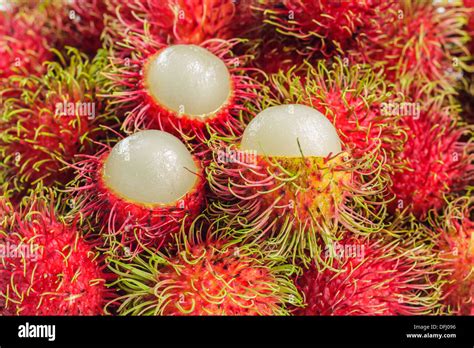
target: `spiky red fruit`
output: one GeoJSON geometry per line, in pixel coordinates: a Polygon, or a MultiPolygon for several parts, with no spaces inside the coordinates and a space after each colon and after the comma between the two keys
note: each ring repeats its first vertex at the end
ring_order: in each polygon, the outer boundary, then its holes
{"type": "Polygon", "coordinates": [[[295,37],[304,44],[306,52],[323,52],[323,54],[330,54],[335,49],[342,53],[349,47],[356,46],[358,41],[365,39],[376,32],[381,34],[384,23],[380,21],[380,13],[392,11],[395,6],[395,2],[391,0],[387,1],[375,0],[343,1],[325,0],[285,0],[281,2],[265,1],[262,7],[267,18],[266,22],[274,26],[279,33],[295,37]]]}
{"type": "Polygon", "coordinates": [[[189,231],[183,231],[177,236],[173,247],[161,253],[145,253],[138,255],[128,263],[121,262],[114,259],[110,260],[112,269],[119,277],[117,284],[126,294],[119,299],[118,313],[124,315],[289,315],[287,307],[291,304],[298,305],[302,300],[288,276],[297,271],[295,267],[284,264],[282,260],[271,258],[255,245],[249,244],[241,244],[227,237],[230,231],[228,227],[205,226],[211,222],[202,220],[193,224],[189,231]],[[139,287],[132,285],[132,278],[134,284],[139,284],[139,287]]]}
{"type": "Polygon", "coordinates": [[[0,12],[0,78],[2,79],[12,75],[20,75],[25,76],[36,75],[40,75],[45,71],[44,62],[52,59],[53,55],[49,50],[49,46],[46,39],[42,35],[41,28],[41,23],[39,23],[32,17],[25,13],[19,12],[15,13],[7,12],[0,12]]]}
{"type": "Polygon", "coordinates": [[[473,207],[474,202],[472,197],[462,197],[451,202],[444,212],[431,221],[430,228],[435,233],[434,237],[441,262],[436,266],[445,272],[446,281],[443,285],[444,298],[443,303],[448,307],[448,311],[458,315],[474,315],[474,223],[472,219],[473,207]]]}
{"type": "Polygon", "coordinates": [[[76,51],[72,49],[64,59],[69,60],[67,68],[58,63],[53,62],[49,63],[47,73],[41,77],[31,76],[15,80],[23,92],[5,100],[3,114],[0,120],[0,153],[3,159],[1,169],[6,178],[17,191],[24,191],[40,182],[46,185],[63,185],[72,178],[72,170],[62,170],[66,162],[72,162],[76,154],[91,151],[91,140],[99,136],[100,131],[96,126],[106,118],[100,100],[96,98],[98,87],[97,76],[103,65],[103,57],[99,56],[92,62],[76,51]]]}
{"type": "Polygon", "coordinates": [[[436,103],[419,105],[419,114],[410,114],[402,118],[402,125],[406,128],[407,140],[402,151],[398,156],[405,163],[404,167],[392,174],[392,185],[390,189],[396,199],[388,205],[393,212],[406,210],[416,216],[423,219],[431,209],[438,210],[445,205],[445,196],[463,190],[468,182],[472,180],[474,171],[473,162],[473,147],[471,141],[465,142],[462,136],[467,133],[468,129],[455,121],[456,115],[451,107],[443,107],[436,103]]]}
{"type": "Polygon", "coordinates": [[[143,35],[146,31],[155,41],[171,44],[200,44],[209,39],[217,38],[226,40],[243,36],[256,22],[251,9],[254,0],[233,1],[225,0],[171,0],[167,1],[159,0],[126,2],[115,0],[108,0],[109,10],[111,14],[107,19],[106,33],[110,36],[112,40],[122,39],[131,32],[143,35]]]}
{"type": "Polygon", "coordinates": [[[298,289],[303,293],[306,301],[306,307],[295,311],[297,315],[411,315],[429,314],[436,306],[436,296],[430,293],[432,285],[428,277],[429,258],[423,257],[418,249],[414,248],[408,252],[397,248],[393,243],[380,242],[366,242],[350,237],[339,242],[327,245],[325,258],[331,259],[330,267],[322,269],[313,265],[300,276],[296,281],[298,289]]]}
{"type": "MultiPolygon", "coordinates": [[[[121,140],[130,142],[125,146],[119,142],[113,148],[104,144],[96,144],[101,146],[101,150],[93,156],[79,156],[84,158],[74,166],[78,175],[73,190],[76,198],[74,203],[75,209],[79,210],[86,216],[90,217],[98,226],[105,243],[118,255],[140,252],[145,247],[157,251],[174,233],[178,232],[182,222],[186,218],[190,221],[200,214],[205,203],[205,180],[202,176],[202,165],[196,158],[191,157],[197,169],[177,167],[176,163],[178,154],[171,148],[165,153],[160,153],[161,149],[157,150],[148,157],[148,163],[138,163],[147,167],[138,170],[144,172],[155,172],[156,163],[152,156],[162,162],[159,166],[168,166],[176,171],[167,175],[182,179],[182,172],[189,172],[194,178],[194,185],[181,196],[174,197],[172,201],[161,202],[157,194],[154,203],[146,202],[119,191],[130,182],[130,179],[118,179],[119,183],[112,187],[107,170],[115,176],[120,175],[119,170],[125,175],[134,169],[122,163],[121,168],[113,167],[107,164],[112,152],[118,148],[123,149],[116,151],[128,151],[136,147],[139,141],[146,143],[147,140],[129,140],[138,135],[151,132],[164,133],[157,131],[142,131],[121,140]]],[[[163,183],[158,174],[153,178],[153,173],[131,184],[137,185],[131,190],[138,192],[147,191],[154,192],[154,187],[163,187],[170,192],[175,192],[179,182],[163,183]]],[[[137,152],[130,151],[128,161],[141,158],[146,150],[143,148],[137,152]]],[[[141,174],[135,173],[136,178],[141,174]]]]}
{"type": "Polygon", "coordinates": [[[107,12],[107,7],[104,0],[73,0],[69,1],[59,0],[49,0],[39,2],[35,0],[22,0],[15,2],[13,9],[17,11],[22,11],[28,14],[38,25],[41,29],[41,33],[51,46],[61,51],[66,51],[66,46],[74,47],[90,56],[94,56],[96,52],[102,45],[100,38],[104,25],[104,17],[107,12]]]}
{"type": "Polygon", "coordinates": [[[453,93],[460,69],[464,68],[469,55],[466,45],[469,38],[463,27],[466,21],[467,12],[460,2],[442,1],[436,3],[422,0],[404,1],[400,3],[400,8],[396,14],[390,13],[382,13],[380,19],[384,30],[364,41],[360,48],[354,52],[358,60],[383,68],[389,80],[398,83],[406,79],[413,80],[412,87],[419,87],[436,97],[449,91],[453,93]]]}
{"type": "Polygon", "coordinates": [[[5,315],[101,315],[105,304],[110,300],[111,294],[104,283],[111,278],[104,271],[92,247],[82,237],[76,221],[67,221],[56,216],[54,202],[49,202],[43,197],[33,197],[18,211],[14,211],[5,201],[1,202],[1,209],[8,211],[0,222],[0,245],[4,251],[0,263],[0,297],[5,315]]]}

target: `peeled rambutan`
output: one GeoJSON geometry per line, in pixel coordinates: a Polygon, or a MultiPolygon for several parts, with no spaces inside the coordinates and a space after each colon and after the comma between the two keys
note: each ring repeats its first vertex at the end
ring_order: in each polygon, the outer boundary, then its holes
{"type": "Polygon", "coordinates": [[[44,62],[52,59],[53,55],[49,50],[50,47],[46,39],[42,35],[41,30],[42,26],[34,18],[26,13],[20,12],[4,12],[0,11],[0,79],[4,85],[3,79],[13,75],[29,76],[32,75],[41,75],[45,70],[44,62]]]}
{"type": "Polygon", "coordinates": [[[222,39],[226,40],[238,37],[244,37],[246,32],[253,26],[258,24],[252,10],[252,5],[256,0],[231,1],[227,0],[160,0],[123,2],[118,0],[107,0],[110,14],[106,21],[106,40],[120,40],[131,32],[143,35],[148,34],[156,41],[169,44],[194,44],[198,45],[209,39],[222,39]]]}
{"type": "Polygon", "coordinates": [[[350,152],[354,158],[362,158],[368,153],[376,153],[379,163],[384,163],[383,170],[387,173],[400,165],[396,155],[401,149],[405,136],[399,124],[400,115],[391,112],[386,106],[396,102],[395,91],[392,85],[387,85],[384,81],[381,73],[375,73],[366,65],[350,65],[336,57],[331,65],[322,59],[313,65],[306,64],[288,71],[270,75],[270,82],[268,87],[262,87],[261,97],[267,105],[274,105],[300,103],[311,106],[325,115],[335,127],[343,144],[344,150],[350,152]]]}
{"type": "Polygon", "coordinates": [[[429,228],[435,242],[440,261],[437,265],[437,268],[444,272],[445,281],[442,289],[444,293],[443,302],[447,308],[447,312],[459,315],[474,315],[474,233],[473,210],[474,199],[468,196],[464,196],[451,201],[442,214],[436,214],[430,217],[430,221],[429,228]]]}
{"type": "Polygon", "coordinates": [[[125,294],[111,303],[118,306],[117,312],[121,315],[168,315],[172,316],[183,315],[240,315],[246,316],[257,315],[288,315],[290,305],[297,306],[301,302],[301,298],[289,277],[297,271],[297,267],[286,264],[283,259],[269,256],[256,244],[242,244],[227,237],[232,227],[223,224],[218,220],[211,223],[208,218],[203,217],[194,221],[188,230],[183,228],[176,236],[173,246],[161,252],[153,253],[147,250],[127,262],[109,258],[110,268],[119,277],[115,283],[125,294]]]}
{"type": "Polygon", "coordinates": [[[430,270],[432,262],[428,254],[421,245],[405,250],[401,248],[394,242],[381,241],[365,241],[352,237],[347,237],[342,240],[327,246],[325,257],[332,258],[331,267],[323,268],[313,265],[294,281],[305,299],[306,307],[295,311],[296,315],[402,315],[420,315],[433,314],[438,308],[437,302],[439,295],[431,279],[430,270]]]}
{"type": "Polygon", "coordinates": [[[266,18],[265,22],[273,26],[278,33],[296,38],[306,47],[302,52],[310,53],[321,52],[326,55],[336,52],[344,53],[347,48],[357,45],[358,41],[374,34],[374,32],[383,33],[383,24],[380,20],[380,13],[393,11],[396,6],[394,1],[371,0],[345,1],[323,0],[285,0],[278,2],[265,0],[260,8],[264,13],[266,18]]]}
{"type": "Polygon", "coordinates": [[[45,75],[38,77],[33,76],[14,79],[23,92],[5,100],[0,121],[0,154],[3,159],[0,169],[11,184],[19,193],[41,182],[45,185],[63,185],[72,179],[73,172],[65,167],[64,162],[71,162],[76,154],[92,152],[92,140],[102,134],[98,124],[105,122],[106,115],[103,111],[101,100],[95,97],[98,91],[98,75],[102,68],[104,61],[100,55],[92,62],[72,48],[67,56],[58,56],[68,65],[64,68],[60,63],[50,62],[45,75]]]}
{"type": "Polygon", "coordinates": [[[244,103],[258,98],[254,90],[255,85],[252,79],[243,75],[245,69],[240,66],[241,62],[238,57],[233,56],[231,49],[238,41],[211,40],[199,46],[193,45],[177,45],[169,46],[158,43],[146,37],[131,37],[127,47],[130,51],[130,58],[111,58],[112,63],[106,75],[110,80],[108,97],[114,110],[126,111],[122,127],[128,131],[148,129],[160,129],[174,134],[199,145],[206,141],[210,134],[231,135],[242,132],[241,111],[245,108],[244,103]]]}
{"type": "Polygon", "coordinates": [[[94,247],[83,239],[77,219],[59,217],[51,193],[47,196],[35,195],[24,200],[18,211],[2,198],[0,202],[0,209],[5,215],[0,221],[0,249],[2,256],[0,260],[0,301],[4,315],[102,315],[105,304],[111,300],[112,293],[104,284],[112,280],[110,273],[106,273],[99,255],[94,251],[94,247]]]}
{"type": "Polygon", "coordinates": [[[258,239],[264,236],[277,246],[280,253],[292,259],[307,262],[320,255],[320,249],[327,241],[335,238],[338,222],[351,229],[367,233],[377,230],[384,210],[371,205],[383,188],[383,182],[378,175],[374,175],[374,159],[371,153],[365,159],[354,159],[348,152],[344,152],[335,128],[325,116],[309,106],[298,104],[288,104],[268,108],[259,113],[248,125],[242,137],[228,141],[217,141],[212,144],[214,157],[207,170],[209,185],[216,198],[211,211],[224,212],[230,216],[239,216],[241,223],[248,227],[243,238],[258,239]]]}
{"type": "Polygon", "coordinates": [[[78,176],[71,189],[75,194],[74,207],[96,222],[107,246],[118,254],[136,253],[141,251],[144,246],[157,251],[169,238],[174,233],[178,231],[183,220],[187,217],[191,220],[200,214],[205,202],[204,191],[204,181],[201,164],[188,150],[182,142],[171,134],[156,130],[145,130],[124,138],[112,147],[103,144],[101,149],[95,156],[86,156],[74,166],[77,170],[78,176]]]}
{"type": "Polygon", "coordinates": [[[401,120],[407,135],[407,140],[401,152],[397,155],[404,163],[402,167],[391,175],[392,184],[390,190],[396,198],[388,206],[392,212],[399,212],[406,211],[421,219],[425,219],[429,210],[439,210],[446,204],[446,196],[465,190],[466,186],[473,178],[474,171],[473,162],[473,150],[472,139],[465,140],[465,136],[470,137],[470,129],[456,119],[456,110],[451,106],[444,106],[436,102],[426,102],[418,105],[418,112],[404,116],[401,120]]]}

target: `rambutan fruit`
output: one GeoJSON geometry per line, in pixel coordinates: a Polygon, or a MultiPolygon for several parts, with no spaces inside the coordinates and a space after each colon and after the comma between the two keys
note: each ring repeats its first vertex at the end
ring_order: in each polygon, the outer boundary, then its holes
{"type": "Polygon", "coordinates": [[[447,308],[447,313],[453,313],[457,315],[474,315],[474,233],[473,208],[474,198],[467,196],[462,196],[449,203],[449,204],[441,214],[434,215],[430,216],[430,221],[429,228],[435,242],[440,261],[437,268],[444,272],[446,282],[443,285],[444,298],[443,302],[447,308]]]}
{"type": "Polygon", "coordinates": [[[303,52],[307,54],[322,53],[327,56],[336,53],[344,53],[346,49],[355,46],[359,40],[372,36],[374,32],[382,33],[384,24],[380,19],[380,13],[393,11],[396,6],[394,1],[369,0],[355,1],[311,0],[307,1],[297,0],[270,1],[266,0],[261,6],[257,6],[265,15],[265,22],[271,25],[280,34],[296,38],[304,48],[303,52]]]}
{"type": "Polygon", "coordinates": [[[105,304],[111,300],[113,292],[106,287],[105,283],[112,280],[110,273],[106,273],[100,257],[94,250],[94,246],[85,241],[81,234],[81,228],[78,223],[78,218],[67,218],[59,216],[51,192],[48,196],[36,195],[24,199],[18,211],[2,198],[0,202],[0,210],[6,215],[0,221],[0,249],[2,256],[0,260],[0,299],[3,315],[102,315],[105,304]]]}
{"type": "Polygon", "coordinates": [[[174,316],[191,315],[196,316],[219,315],[247,316],[262,315],[290,315],[289,306],[299,306],[301,298],[289,277],[297,271],[297,267],[286,264],[283,259],[269,256],[255,244],[241,244],[237,241],[228,238],[230,227],[219,220],[210,222],[208,218],[202,217],[194,221],[188,229],[183,228],[175,237],[175,241],[170,248],[156,253],[146,251],[137,255],[127,263],[113,258],[109,259],[110,268],[118,276],[115,283],[125,294],[113,302],[119,315],[165,315],[174,316]]]}
{"type": "Polygon", "coordinates": [[[247,240],[258,239],[264,236],[277,246],[279,254],[306,263],[319,256],[322,245],[335,238],[338,222],[350,229],[368,233],[378,230],[380,226],[380,218],[385,212],[371,204],[384,187],[378,175],[368,179],[374,172],[373,156],[357,160],[344,151],[336,129],[324,115],[309,106],[298,104],[290,104],[270,107],[262,111],[250,122],[241,138],[226,141],[220,140],[212,143],[214,157],[207,170],[210,189],[217,199],[209,210],[214,213],[225,213],[230,216],[239,216],[241,224],[246,227],[244,236],[238,236],[247,240]]]}
{"type": "Polygon", "coordinates": [[[349,55],[355,54],[356,60],[365,62],[383,69],[388,80],[398,83],[406,79],[413,81],[412,86],[421,89],[433,97],[443,96],[449,91],[452,95],[459,79],[459,75],[467,66],[467,62],[470,58],[466,44],[469,40],[469,36],[464,29],[467,18],[467,11],[460,1],[441,1],[433,2],[421,0],[405,0],[400,2],[400,7],[395,17],[390,13],[382,13],[380,20],[384,28],[376,35],[372,35],[369,40],[364,40],[360,47],[349,55]]]}
{"type": "Polygon", "coordinates": [[[90,56],[93,57],[102,44],[100,37],[104,28],[104,17],[107,12],[107,7],[104,0],[45,0],[41,1],[31,0],[14,2],[14,9],[27,13],[32,19],[41,24],[41,32],[51,46],[63,52],[68,46],[73,47],[90,56]]]}
{"type": "Polygon", "coordinates": [[[46,39],[42,36],[41,29],[41,23],[37,23],[34,18],[23,12],[0,12],[0,79],[4,85],[4,79],[12,75],[30,76],[31,75],[41,75],[45,70],[44,62],[52,59],[53,55],[49,49],[50,47],[46,39]]]}
{"type": "Polygon", "coordinates": [[[404,163],[401,168],[390,175],[392,183],[390,190],[396,198],[388,206],[392,213],[408,212],[421,219],[425,218],[430,210],[440,210],[446,204],[446,197],[454,193],[463,191],[468,183],[472,181],[474,172],[473,161],[474,156],[471,130],[456,119],[455,110],[452,106],[443,106],[437,102],[426,102],[418,106],[418,112],[407,115],[401,119],[402,125],[406,130],[407,140],[401,152],[397,155],[404,163]]]}
{"type": "Polygon", "coordinates": [[[295,315],[337,315],[425,315],[435,313],[438,309],[439,292],[430,274],[430,270],[433,262],[422,245],[412,247],[407,250],[399,247],[396,242],[378,241],[366,241],[351,237],[346,237],[340,241],[327,246],[325,258],[331,257],[331,267],[321,268],[314,264],[295,280],[297,287],[305,299],[306,306],[295,311],[295,315]]]}
{"type": "Polygon", "coordinates": [[[104,123],[106,118],[101,100],[96,97],[98,90],[98,75],[104,64],[104,57],[100,55],[92,62],[72,48],[66,57],[58,56],[68,66],[64,67],[58,62],[48,62],[46,74],[40,77],[31,76],[14,80],[22,90],[21,96],[16,94],[5,100],[0,121],[0,154],[3,159],[0,168],[6,178],[18,192],[23,192],[40,182],[46,186],[55,185],[60,186],[71,180],[73,172],[64,167],[64,162],[70,163],[76,154],[92,152],[92,140],[102,134],[99,124],[104,123]]]}
{"type": "Polygon", "coordinates": [[[107,18],[105,40],[108,36],[111,41],[120,41],[131,32],[142,35],[150,35],[153,40],[168,44],[193,44],[198,45],[210,39],[219,39],[228,40],[238,37],[242,38],[253,26],[258,24],[252,8],[255,0],[232,1],[228,0],[167,0],[133,1],[126,2],[115,0],[107,0],[110,14],[107,18]]]}
{"type": "Polygon", "coordinates": [[[346,151],[350,152],[353,157],[359,159],[372,152],[376,153],[379,163],[384,163],[383,170],[390,171],[399,166],[398,161],[395,154],[399,152],[404,141],[403,129],[399,125],[399,115],[391,113],[386,106],[398,100],[393,86],[385,83],[381,73],[375,73],[366,65],[356,65],[348,66],[342,59],[337,58],[329,65],[323,59],[312,65],[307,63],[299,67],[290,69],[287,73],[281,72],[277,74],[270,75],[270,84],[261,88],[261,94],[265,104],[271,106],[275,105],[300,103],[311,106],[326,116],[335,127],[346,151]]]}
{"type": "Polygon", "coordinates": [[[91,217],[98,227],[106,245],[118,253],[139,253],[144,246],[157,251],[171,235],[179,230],[181,223],[185,217],[192,219],[200,214],[205,202],[202,169],[200,162],[192,155],[181,141],[169,133],[156,130],[145,130],[122,139],[112,147],[102,143],[102,148],[95,156],[86,156],[74,166],[78,172],[78,176],[71,190],[75,192],[74,206],[86,216],[91,217]]]}
{"type": "Polygon", "coordinates": [[[227,41],[211,40],[199,46],[193,45],[175,45],[169,46],[158,43],[147,37],[130,37],[127,47],[132,57],[123,58],[111,57],[112,63],[106,75],[110,80],[107,96],[114,110],[126,111],[122,127],[128,131],[148,129],[160,129],[174,134],[199,145],[206,141],[211,134],[231,135],[242,131],[241,111],[245,109],[244,102],[257,99],[254,81],[243,74],[245,69],[240,66],[241,62],[230,50],[239,40],[227,41]]]}

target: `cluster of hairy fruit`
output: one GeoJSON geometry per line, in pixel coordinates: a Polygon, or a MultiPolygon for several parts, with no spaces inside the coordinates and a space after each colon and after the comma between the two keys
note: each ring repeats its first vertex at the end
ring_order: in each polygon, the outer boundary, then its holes
{"type": "Polygon", "coordinates": [[[461,1],[436,2],[395,0],[384,1],[280,0],[158,0],[121,2],[116,0],[34,1],[16,0],[0,11],[0,158],[0,315],[381,315],[474,314],[473,132],[472,116],[458,99],[472,69],[468,24],[472,14],[461,1]]]}

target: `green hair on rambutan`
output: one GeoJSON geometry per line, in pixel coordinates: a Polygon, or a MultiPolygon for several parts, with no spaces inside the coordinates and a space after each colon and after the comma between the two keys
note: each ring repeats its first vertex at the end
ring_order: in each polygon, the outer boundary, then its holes
{"type": "Polygon", "coordinates": [[[175,237],[174,242],[162,251],[154,252],[147,250],[128,261],[121,261],[112,257],[108,261],[111,269],[119,279],[110,285],[119,287],[124,294],[115,301],[108,304],[112,307],[118,306],[117,313],[121,315],[290,315],[290,307],[299,307],[302,300],[290,278],[299,268],[285,263],[285,259],[268,256],[259,244],[243,243],[231,238],[233,227],[221,219],[211,220],[207,217],[201,216],[192,222],[189,228],[183,227],[175,237]]]}
{"type": "Polygon", "coordinates": [[[63,164],[72,162],[77,153],[89,153],[92,149],[91,140],[103,137],[105,133],[101,127],[107,118],[102,100],[96,96],[100,89],[101,72],[106,61],[105,52],[102,52],[92,61],[75,49],[71,47],[66,55],[57,53],[58,62],[47,62],[47,72],[42,76],[11,77],[23,92],[5,99],[0,120],[0,154],[4,158],[0,169],[3,175],[20,194],[38,183],[61,186],[71,180],[71,171],[63,164]]]}

